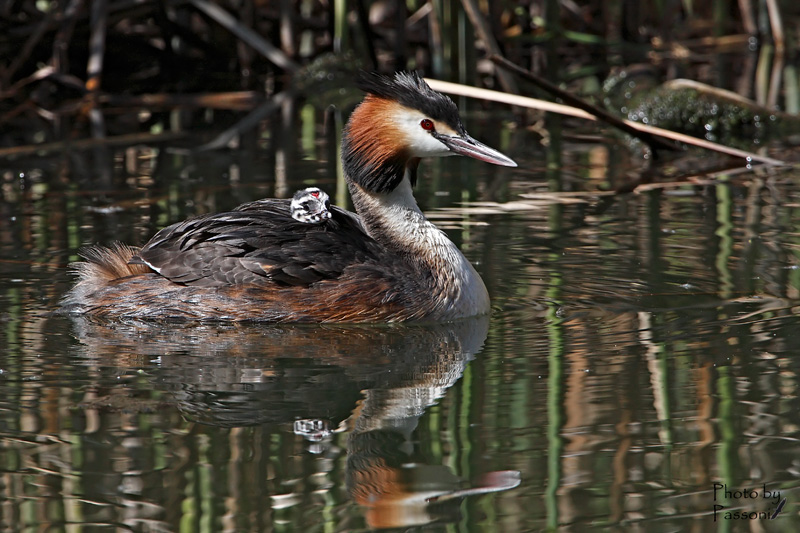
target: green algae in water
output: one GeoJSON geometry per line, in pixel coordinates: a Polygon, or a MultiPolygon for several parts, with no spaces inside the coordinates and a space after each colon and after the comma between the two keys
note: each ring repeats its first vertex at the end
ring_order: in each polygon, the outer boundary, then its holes
{"type": "Polygon", "coordinates": [[[685,133],[696,137],[726,144],[746,145],[759,144],[768,140],[776,135],[780,129],[780,120],[776,114],[765,115],[743,106],[731,102],[715,100],[692,89],[680,89],[676,90],[660,87],[650,97],[645,99],[635,108],[629,111],[627,119],[685,133]]]}
{"type": "Polygon", "coordinates": [[[798,117],[767,109],[736,94],[699,83],[685,80],[674,80],[654,88],[646,77],[630,77],[622,75],[607,81],[605,88],[607,92],[606,104],[625,116],[629,120],[663,128],[731,146],[746,148],[800,132],[800,121],[798,117]]]}

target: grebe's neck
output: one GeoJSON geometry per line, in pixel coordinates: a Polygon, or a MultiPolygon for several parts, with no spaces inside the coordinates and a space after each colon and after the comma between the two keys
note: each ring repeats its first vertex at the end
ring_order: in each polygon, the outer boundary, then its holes
{"type": "Polygon", "coordinates": [[[488,293],[482,280],[474,268],[447,236],[424,217],[413,196],[412,187],[415,183],[419,158],[414,156],[414,150],[422,150],[405,136],[397,102],[370,95],[353,111],[344,132],[342,144],[342,162],[354,205],[369,235],[415,268],[419,274],[419,279],[413,282],[420,287],[420,315],[440,319],[452,319],[488,313],[490,309],[488,293]]]}
{"type": "Polygon", "coordinates": [[[368,234],[377,241],[400,256],[420,271],[420,283],[431,298],[430,309],[426,309],[426,315],[444,319],[452,319],[488,313],[490,309],[488,292],[478,273],[453,242],[423,215],[413,196],[411,182],[415,169],[408,169],[399,183],[392,191],[384,193],[368,191],[352,180],[348,180],[353,202],[368,234]]]}

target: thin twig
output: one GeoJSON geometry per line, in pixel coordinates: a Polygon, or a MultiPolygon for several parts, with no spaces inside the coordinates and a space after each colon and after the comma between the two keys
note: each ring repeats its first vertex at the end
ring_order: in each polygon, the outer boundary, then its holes
{"type": "Polygon", "coordinates": [[[785,41],[782,20],[780,12],[780,9],[776,0],[765,0],[769,17],[773,40],[777,54],[782,55],[785,49],[785,41]]]}
{"type": "MultiPolygon", "coordinates": [[[[597,117],[585,111],[569,106],[521,96],[448,82],[426,78],[426,82],[435,90],[451,94],[476,98],[550,112],[596,121],[597,117]]],[[[648,125],[625,120],[626,124],[640,131],[653,135],[714,151],[719,153],[776,166],[784,166],[788,164],[783,161],[759,155],[755,153],[729,147],[684,134],[648,125]]]]}
{"type": "Polygon", "coordinates": [[[3,69],[2,74],[2,85],[5,86],[12,81],[14,75],[25,63],[29,58],[32,52],[36,46],[41,40],[47,31],[51,23],[55,20],[58,10],[54,9],[49,11],[37,26],[35,30],[29,37],[16,55],[7,69],[3,69]]]}
{"type": "Polygon", "coordinates": [[[374,70],[378,68],[378,61],[375,46],[375,42],[376,36],[369,22],[369,11],[363,0],[356,0],[356,7],[357,19],[360,29],[363,33],[367,54],[369,60],[370,68],[374,70]]]}
{"type": "Polygon", "coordinates": [[[433,0],[428,0],[428,4],[430,8],[428,32],[430,41],[430,52],[432,68],[435,75],[444,77],[444,63],[443,59],[444,55],[443,49],[441,24],[436,10],[433,4],[433,0]]]}
{"type": "Polygon", "coordinates": [[[253,91],[242,91],[238,92],[230,92],[195,94],[169,94],[165,93],[136,95],[106,94],[98,96],[98,102],[104,105],[121,108],[146,108],[151,110],[156,109],[171,109],[177,107],[218,109],[247,111],[252,109],[264,99],[260,93],[253,91]]]}
{"type": "Polygon", "coordinates": [[[16,95],[20,89],[31,83],[50,77],[54,72],[54,68],[51,66],[45,66],[35,72],[31,75],[16,82],[5,90],[0,90],[0,100],[12,97],[16,95]]]}
{"type": "Polygon", "coordinates": [[[68,74],[69,70],[69,61],[68,54],[69,44],[72,38],[77,20],[77,17],[83,5],[83,0],[71,0],[64,10],[64,14],[53,41],[53,48],[51,60],[51,65],[55,68],[56,72],[63,74],[68,74]]]}
{"type": "Polygon", "coordinates": [[[100,88],[103,69],[103,61],[105,53],[106,23],[108,14],[107,5],[107,0],[94,0],[91,7],[91,15],[90,19],[91,29],[89,47],[90,54],[87,66],[87,74],[86,87],[89,92],[87,102],[89,106],[88,113],[93,138],[103,138],[105,134],[105,127],[102,113],[96,106],[96,98],[100,88]]]}
{"type": "Polygon", "coordinates": [[[750,36],[758,35],[758,28],[754,18],[752,4],[751,0],[738,0],[739,12],[741,16],[741,21],[745,31],[750,36]]]}
{"type": "Polygon", "coordinates": [[[591,120],[596,120],[595,116],[585,111],[566,105],[529,97],[454,83],[428,78],[424,78],[433,90],[456,95],[488,100],[496,102],[549,112],[591,120]]]}
{"type": "Polygon", "coordinates": [[[267,117],[278,111],[283,103],[287,98],[286,93],[279,93],[260,106],[234,125],[221,133],[213,140],[195,149],[196,152],[200,152],[218,149],[227,146],[233,139],[256,126],[267,117]]]}
{"type": "MultiPolygon", "coordinates": [[[[460,0],[465,11],[473,25],[488,54],[492,57],[501,57],[501,51],[490,26],[482,14],[475,0],[460,0]]],[[[514,79],[502,70],[497,71],[498,79],[501,85],[507,92],[518,93],[517,87],[514,79]]]]}
{"type": "Polygon", "coordinates": [[[778,107],[778,98],[782,88],[781,80],[784,70],[784,54],[782,49],[778,50],[776,46],[775,54],[772,65],[769,86],[766,103],[769,109],[774,110],[778,107]]]}
{"type": "Polygon", "coordinates": [[[185,137],[185,133],[166,132],[161,134],[140,133],[106,137],[102,139],[86,138],[78,140],[72,140],[4,148],[0,148],[0,158],[17,157],[31,155],[39,155],[52,152],[65,152],[71,150],[85,150],[101,146],[124,146],[172,141],[185,137]]]}
{"type": "Polygon", "coordinates": [[[758,165],[751,168],[741,167],[734,168],[728,167],[727,168],[679,177],[679,179],[668,182],[634,184],[631,191],[636,194],[656,189],[660,189],[675,188],[689,185],[696,186],[702,186],[720,184],[723,177],[730,178],[743,174],[750,176],[754,170],[763,168],[767,165],[758,165]]]}
{"type": "Polygon", "coordinates": [[[90,23],[91,29],[89,45],[89,57],[87,65],[87,74],[86,87],[89,92],[94,93],[99,90],[103,69],[103,61],[105,53],[106,25],[108,15],[107,4],[107,0],[96,0],[92,3],[91,10],[90,23]]]}
{"type": "Polygon", "coordinates": [[[286,53],[288,57],[295,57],[297,53],[296,46],[296,31],[297,25],[294,19],[294,14],[291,0],[280,0],[279,29],[282,50],[286,53]]]}
{"type": "Polygon", "coordinates": [[[229,13],[218,6],[206,0],[190,0],[193,5],[223,27],[245,42],[277,66],[285,70],[294,72],[300,67],[280,50],[267,41],[252,29],[243,25],[229,13]]]}
{"type": "Polygon", "coordinates": [[[535,74],[518,66],[501,56],[493,55],[490,59],[499,66],[515,73],[530,81],[570,105],[594,115],[598,119],[644,142],[654,151],[658,148],[672,150],[678,149],[675,145],[655,136],[648,132],[643,132],[631,126],[624,121],[605,110],[591,104],[580,98],[575,96],[535,74]]]}

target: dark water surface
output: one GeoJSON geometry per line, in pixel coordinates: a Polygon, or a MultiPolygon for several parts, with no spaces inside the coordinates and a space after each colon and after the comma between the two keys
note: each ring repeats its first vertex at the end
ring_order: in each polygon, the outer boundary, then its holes
{"type": "Polygon", "coordinates": [[[614,197],[597,194],[599,184],[618,184],[637,172],[613,140],[551,140],[547,149],[533,133],[509,128],[508,121],[472,113],[466,120],[472,134],[516,158],[519,169],[505,169],[456,158],[425,163],[417,192],[423,209],[458,243],[483,276],[494,300],[492,317],[451,324],[406,326],[300,326],[98,323],[49,315],[72,282],[66,267],[81,246],[118,240],[140,245],[159,228],[197,213],[222,210],[259,197],[287,195],[310,183],[326,188],[340,206],[346,200],[336,179],[335,135],[321,132],[319,113],[303,108],[293,130],[267,130],[242,149],[189,156],[159,146],[67,155],[4,165],[0,229],[0,530],[63,531],[354,531],[384,527],[456,531],[615,530],[648,531],[799,531],[800,477],[800,321],[795,312],[800,301],[800,176],[797,171],[737,173],[699,185],[659,188],[614,197]]]}

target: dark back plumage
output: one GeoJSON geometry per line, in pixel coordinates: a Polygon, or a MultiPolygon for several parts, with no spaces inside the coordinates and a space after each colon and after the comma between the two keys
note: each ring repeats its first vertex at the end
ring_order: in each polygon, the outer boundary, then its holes
{"type": "Polygon", "coordinates": [[[332,218],[321,224],[308,224],[294,220],[290,214],[288,200],[269,199],[244,204],[233,211],[199,216],[162,229],[140,250],[133,262],[147,264],[161,275],[175,283],[201,287],[220,287],[236,285],[253,285],[306,286],[325,279],[336,279],[350,266],[361,263],[379,263],[388,259],[386,250],[364,232],[358,219],[348,212],[335,207],[331,208],[332,218]]]}

